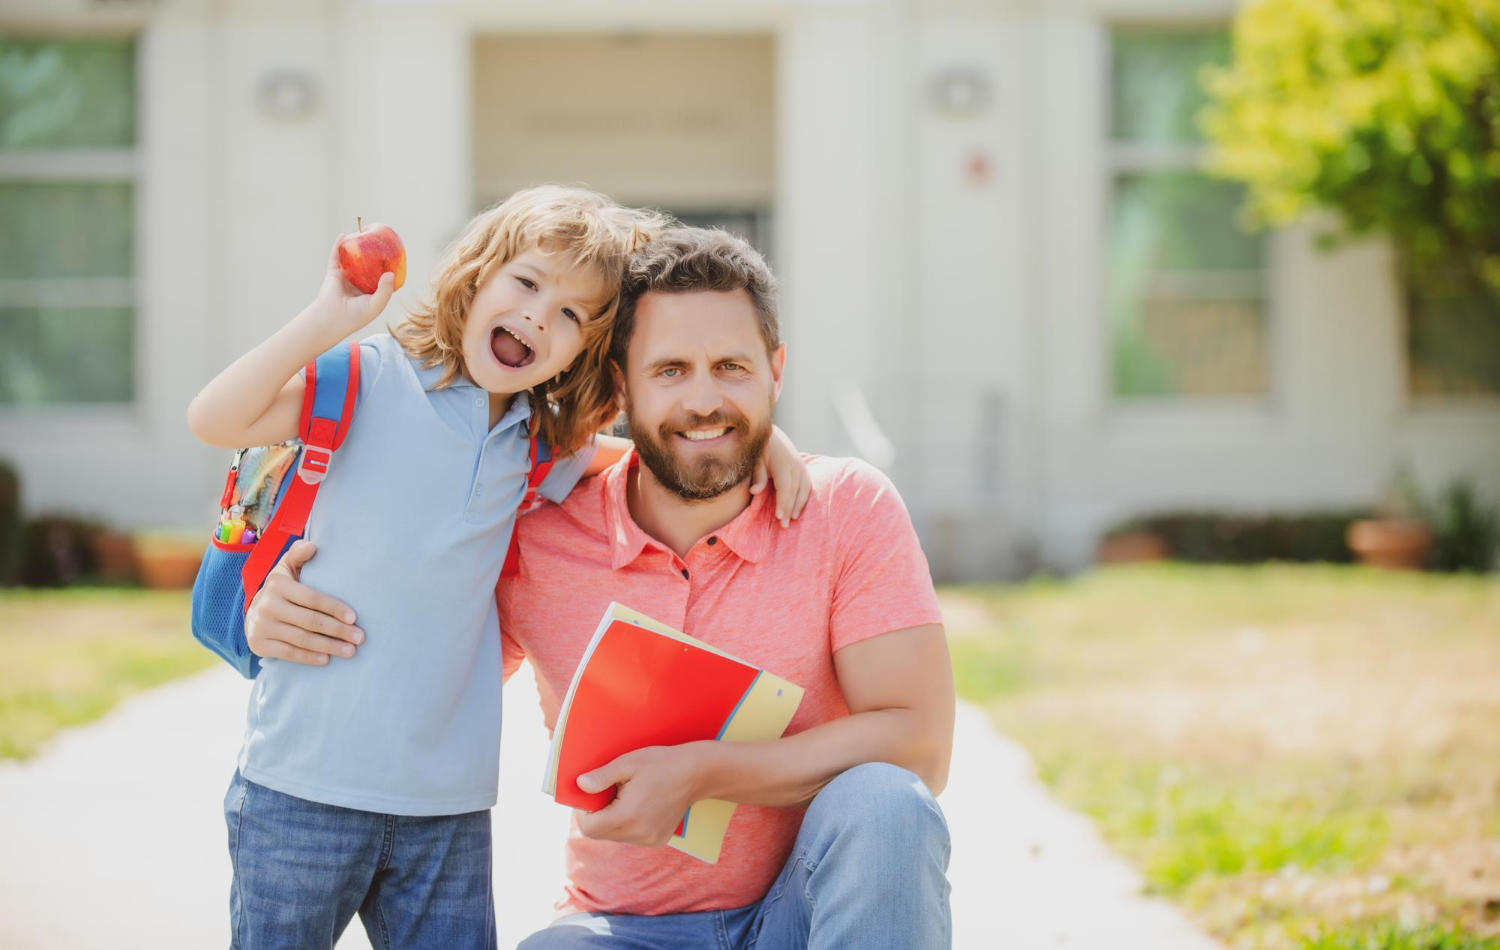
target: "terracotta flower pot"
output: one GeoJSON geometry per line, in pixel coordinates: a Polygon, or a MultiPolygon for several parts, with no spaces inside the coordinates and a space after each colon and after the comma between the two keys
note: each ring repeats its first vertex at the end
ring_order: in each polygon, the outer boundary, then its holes
{"type": "Polygon", "coordinates": [[[136,538],[135,551],[141,581],[148,587],[156,589],[178,589],[189,588],[193,585],[203,554],[203,546],[175,537],[165,540],[158,538],[136,538]]]}
{"type": "Polygon", "coordinates": [[[134,541],[129,535],[101,530],[92,535],[90,541],[100,579],[109,583],[134,583],[138,577],[138,568],[134,541]]]}
{"type": "Polygon", "coordinates": [[[1100,540],[1097,553],[1097,562],[1103,564],[1135,563],[1166,560],[1170,555],[1170,547],[1166,539],[1158,535],[1146,532],[1136,532],[1127,534],[1108,536],[1100,540]]]}
{"type": "Polygon", "coordinates": [[[1347,544],[1361,564],[1393,569],[1420,570],[1424,565],[1432,544],[1432,530],[1425,522],[1411,519],[1373,519],[1356,521],[1350,524],[1346,537],[1347,544]]]}

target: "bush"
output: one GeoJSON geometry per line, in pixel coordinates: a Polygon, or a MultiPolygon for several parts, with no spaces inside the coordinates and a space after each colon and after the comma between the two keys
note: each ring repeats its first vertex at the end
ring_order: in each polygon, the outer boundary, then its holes
{"type": "Polygon", "coordinates": [[[1262,223],[1283,224],[1316,207],[1335,211],[1344,234],[1384,233],[1395,241],[1410,280],[1430,279],[1434,290],[1461,287],[1466,296],[1500,289],[1500,0],[1261,0],[1245,8],[1235,20],[1232,65],[1207,71],[1211,102],[1202,125],[1214,145],[1211,167],[1250,186],[1252,216],[1262,223]]]}
{"type": "Polygon", "coordinates": [[[1234,24],[1232,64],[1204,71],[1210,100],[1201,125],[1213,145],[1210,169],[1249,185],[1247,217],[1251,224],[1285,225],[1311,209],[1327,209],[1336,222],[1324,243],[1367,234],[1388,236],[1395,249],[1405,298],[1409,380],[1413,392],[1424,395],[1473,395],[1500,392],[1500,0],[1261,0],[1244,8],[1234,24]]]}
{"type": "Polygon", "coordinates": [[[1110,530],[1111,536],[1141,531],[1157,535],[1168,542],[1173,559],[1201,563],[1244,564],[1273,561],[1349,563],[1353,558],[1345,540],[1349,524],[1370,514],[1362,510],[1311,512],[1293,515],[1253,515],[1206,512],[1170,512],[1134,519],[1110,530]]]}
{"type": "Polygon", "coordinates": [[[92,538],[101,528],[94,522],[62,515],[43,515],[26,522],[22,534],[19,579],[23,585],[37,587],[65,587],[91,578],[98,572],[92,538]]]}
{"type": "Polygon", "coordinates": [[[0,460],[0,587],[16,584],[21,537],[20,482],[18,472],[8,463],[0,460]]]}
{"type": "Polygon", "coordinates": [[[1450,486],[1430,509],[1428,517],[1434,532],[1434,543],[1429,565],[1433,570],[1486,572],[1494,566],[1496,550],[1500,543],[1500,517],[1495,508],[1486,506],[1479,500],[1471,484],[1461,480],[1450,486]]]}

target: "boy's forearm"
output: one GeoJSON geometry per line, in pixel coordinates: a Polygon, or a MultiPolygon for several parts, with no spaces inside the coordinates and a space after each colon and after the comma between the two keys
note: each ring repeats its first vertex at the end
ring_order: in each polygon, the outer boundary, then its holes
{"type": "Polygon", "coordinates": [[[631,440],[614,436],[598,435],[595,439],[596,448],[595,453],[584,473],[584,477],[598,475],[613,465],[633,447],[631,440]]]}
{"type": "Polygon", "coordinates": [[[781,739],[757,743],[711,742],[700,743],[702,797],[755,805],[785,807],[806,804],[830,781],[848,769],[871,762],[887,762],[913,771],[938,795],[946,783],[952,731],[945,732],[939,722],[915,709],[893,708],[853,714],[781,739]]]}
{"type": "Polygon", "coordinates": [[[188,424],[195,436],[208,444],[225,447],[281,441],[296,436],[295,430],[283,434],[275,424],[267,428],[266,419],[282,390],[304,365],[337,343],[341,338],[329,339],[328,321],[316,318],[313,304],[305,309],[268,339],[232,363],[199,392],[188,408],[188,424]]]}

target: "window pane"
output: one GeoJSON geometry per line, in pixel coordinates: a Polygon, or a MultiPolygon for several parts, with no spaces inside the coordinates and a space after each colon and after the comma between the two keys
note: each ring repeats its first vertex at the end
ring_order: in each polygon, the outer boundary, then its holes
{"type": "Polygon", "coordinates": [[[1245,199],[1244,186],[1191,171],[1121,175],[1116,178],[1110,227],[1110,262],[1113,267],[1175,272],[1213,270],[1258,271],[1264,267],[1264,240],[1260,235],[1246,231],[1237,224],[1237,212],[1245,199]]]}
{"type": "Polygon", "coordinates": [[[26,183],[0,183],[0,278],[125,277],[133,276],[132,231],[133,186],[127,183],[26,183]]]}
{"type": "Polygon", "coordinates": [[[1207,101],[1199,79],[1200,70],[1207,64],[1227,64],[1230,58],[1230,40],[1224,30],[1202,31],[1154,31],[1124,30],[1113,33],[1112,130],[1114,140],[1133,143],[1162,144],[1196,143],[1203,140],[1197,124],[1197,114],[1207,101]]]}
{"type": "Polygon", "coordinates": [[[1478,296],[1472,299],[1441,298],[1415,290],[1410,296],[1407,327],[1409,390],[1415,396],[1483,396],[1500,395],[1500,299],[1478,296]]]}
{"type": "Polygon", "coordinates": [[[0,405],[35,405],[51,403],[93,403],[130,402],[132,395],[133,371],[132,308],[61,308],[53,309],[0,309],[0,405]]]}
{"type": "Polygon", "coordinates": [[[1264,241],[1237,228],[1234,214],[1243,197],[1240,186],[1185,172],[1121,176],[1115,182],[1108,248],[1107,301],[1111,335],[1114,393],[1123,396],[1255,396],[1267,392],[1269,375],[1264,295],[1264,241]]]}
{"type": "Polygon", "coordinates": [[[135,143],[135,99],[134,40],[123,39],[38,40],[0,39],[0,150],[81,147],[129,147],[135,143]]]}

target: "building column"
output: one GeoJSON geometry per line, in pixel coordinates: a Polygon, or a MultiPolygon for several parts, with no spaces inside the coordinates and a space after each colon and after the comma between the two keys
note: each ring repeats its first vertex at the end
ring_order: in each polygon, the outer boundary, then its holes
{"type": "Polygon", "coordinates": [[[865,7],[848,13],[820,10],[799,11],[778,33],[776,267],[782,283],[783,334],[788,344],[787,382],[778,417],[803,449],[822,454],[848,454],[856,449],[834,410],[833,397],[841,386],[855,385],[871,400],[885,370],[880,336],[899,297],[899,235],[906,225],[899,212],[900,182],[892,180],[886,110],[892,107],[891,78],[884,74],[885,24],[865,7]]]}

